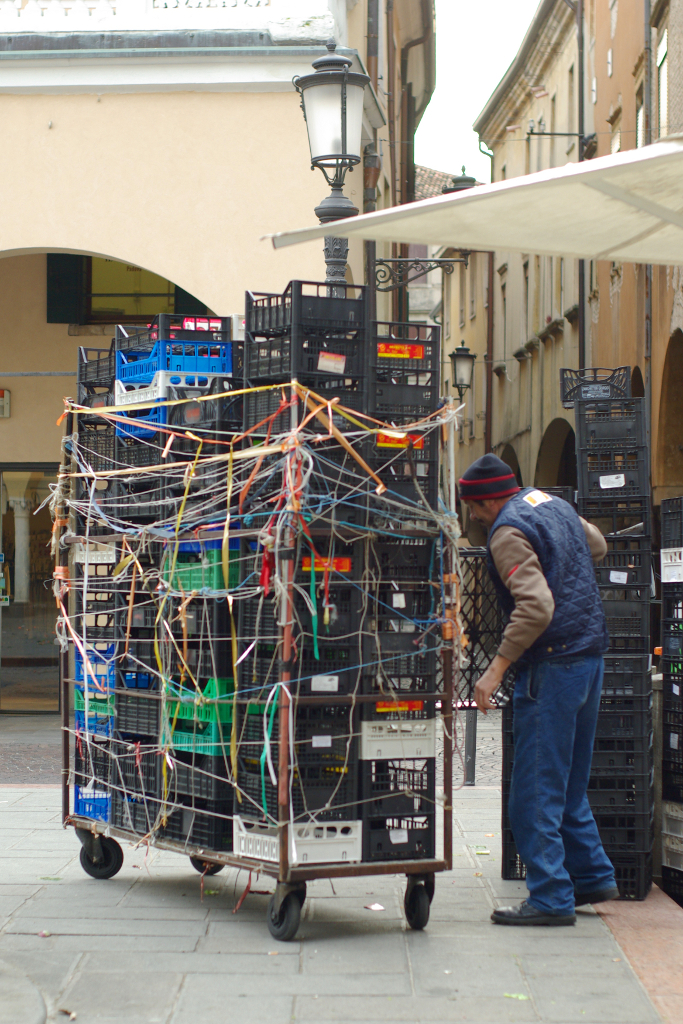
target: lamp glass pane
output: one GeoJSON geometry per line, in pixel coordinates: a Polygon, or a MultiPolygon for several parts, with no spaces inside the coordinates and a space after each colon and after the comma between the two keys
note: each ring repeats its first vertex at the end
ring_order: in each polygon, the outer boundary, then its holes
{"type": "Polygon", "coordinates": [[[472,371],[474,360],[473,356],[469,353],[459,353],[456,348],[454,361],[455,373],[455,380],[456,386],[468,387],[471,385],[472,371]]]}
{"type": "Polygon", "coordinates": [[[307,127],[312,161],[328,156],[341,154],[342,133],[341,128],[341,83],[321,84],[307,87],[303,93],[307,127]]]}
{"type": "Polygon", "coordinates": [[[364,87],[347,84],[347,140],[346,155],[355,156],[360,160],[362,149],[362,127],[364,87]]]}

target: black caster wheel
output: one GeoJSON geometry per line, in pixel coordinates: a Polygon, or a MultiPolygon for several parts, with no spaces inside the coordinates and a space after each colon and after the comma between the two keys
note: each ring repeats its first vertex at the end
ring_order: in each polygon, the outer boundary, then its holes
{"type": "Polygon", "coordinates": [[[224,866],[223,864],[207,862],[197,857],[190,857],[190,862],[197,872],[211,876],[216,874],[223,870],[224,866]]]}
{"type": "Polygon", "coordinates": [[[80,862],[82,867],[87,874],[96,879],[107,879],[116,875],[120,870],[124,861],[124,855],[121,847],[113,838],[101,836],[100,842],[102,857],[95,862],[83,846],[80,850],[80,862]]]}
{"type": "Polygon", "coordinates": [[[282,901],[279,912],[275,912],[275,896],[273,895],[268,903],[267,920],[269,931],[274,938],[280,941],[290,941],[296,933],[300,923],[302,904],[298,892],[289,892],[282,901]]]}
{"type": "Polygon", "coordinates": [[[301,886],[294,891],[294,895],[296,896],[299,901],[301,907],[303,907],[307,894],[307,890],[306,883],[302,883],[301,886]]]}
{"type": "Polygon", "coordinates": [[[411,929],[416,930],[420,930],[424,929],[428,922],[430,913],[430,900],[425,884],[419,883],[408,889],[405,894],[404,903],[405,912],[407,921],[411,929]]]}

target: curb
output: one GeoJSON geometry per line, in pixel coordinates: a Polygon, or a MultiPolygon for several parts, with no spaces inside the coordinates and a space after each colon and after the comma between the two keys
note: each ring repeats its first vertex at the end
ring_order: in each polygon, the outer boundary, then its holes
{"type": "Polygon", "coordinates": [[[46,1008],[42,995],[38,989],[23,972],[0,959],[0,1024],[44,1024],[46,1017],[46,1008]]]}

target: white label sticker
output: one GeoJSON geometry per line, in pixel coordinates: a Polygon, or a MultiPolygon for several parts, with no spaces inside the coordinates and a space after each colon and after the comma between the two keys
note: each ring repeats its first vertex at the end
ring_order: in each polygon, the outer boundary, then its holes
{"type": "Polygon", "coordinates": [[[332,736],[328,735],[323,735],[315,736],[315,734],[312,738],[312,748],[332,748],[332,736]]]}
{"type": "Polygon", "coordinates": [[[610,582],[617,584],[628,584],[628,572],[616,571],[611,571],[609,576],[610,582]]]}
{"type": "Polygon", "coordinates": [[[680,696],[680,687],[678,684],[674,683],[672,685],[672,691],[675,696],[680,696]]]}
{"type": "Polygon", "coordinates": [[[335,675],[314,675],[311,679],[311,690],[319,692],[338,692],[339,686],[339,677],[335,675]]]}
{"type": "Polygon", "coordinates": [[[529,494],[525,495],[523,500],[533,507],[535,507],[543,503],[553,500],[552,496],[545,493],[539,490],[532,490],[529,494]]]}
{"type": "Polygon", "coordinates": [[[389,838],[391,843],[395,845],[404,844],[408,842],[408,829],[389,829],[389,838]]]}
{"type": "Polygon", "coordinates": [[[405,594],[401,593],[392,593],[392,605],[394,609],[406,609],[406,601],[405,594]]]}
{"type": "Polygon", "coordinates": [[[323,351],[319,353],[318,366],[318,372],[327,372],[335,374],[343,374],[345,369],[346,356],[323,351]]]}
{"type": "Polygon", "coordinates": [[[679,749],[679,735],[676,733],[670,733],[670,748],[677,750],[679,749]]]}
{"type": "Polygon", "coordinates": [[[610,489],[621,488],[626,485],[625,476],[624,474],[616,474],[612,475],[599,476],[600,489],[610,489]]]}

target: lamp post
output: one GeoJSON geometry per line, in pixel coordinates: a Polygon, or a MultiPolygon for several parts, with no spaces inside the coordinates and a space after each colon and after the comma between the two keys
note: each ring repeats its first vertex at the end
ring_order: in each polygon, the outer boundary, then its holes
{"type": "Polygon", "coordinates": [[[471,388],[474,365],[476,358],[476,354],[470,353],[470,351],[466,346],[463,338],[460,346],[450,353],[452,381],[453,387],[457,389],[461,403],[464,399],[465,393],[471,388]]]}
{"type": "MultiPolygon", "coordinates": [[[[299,93],[307,128],[312,168],[319,167],[331,189],[331,194],[314,209],[322,225],[359,214],[358,208],[342,192],[347,171],[362,161],[361,143],[364,89],[370,80],[368,75],[350,71],[352,60],[337,53],[334,39],[327,42],[327,54],[312,62],[315,73],[293,78],[293,84],[299,93]]],[[[348,251],[348,240],[330,235],[325,237],[324,253],[327,270],[326,282],[332,284],[344,281],[348,251]]]]}

